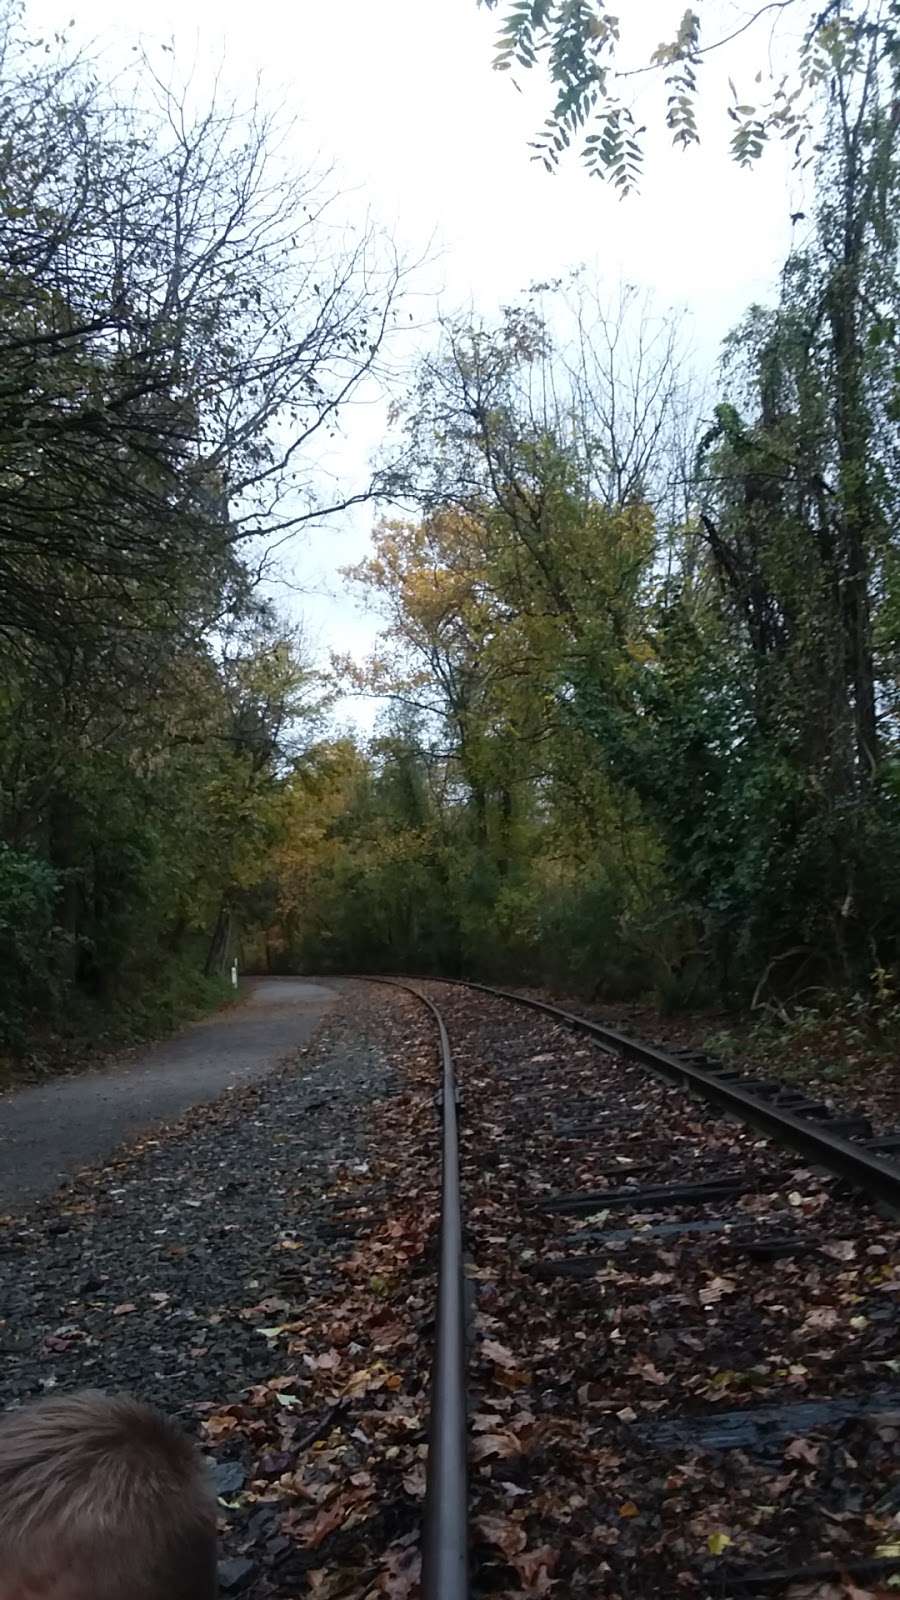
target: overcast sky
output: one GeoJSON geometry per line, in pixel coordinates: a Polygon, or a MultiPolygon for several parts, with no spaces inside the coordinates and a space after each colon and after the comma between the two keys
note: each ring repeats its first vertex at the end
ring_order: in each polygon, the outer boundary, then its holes
{"type": "MultiPolygon", "coordinates": [[[[537,279],[551,278],[585,262],[614,297],[622,280],[648,287],[660,307],[685,307],[691,319],[691,338],[700,370],[712,368],[720,340],[751,301],[770,298],[789,239],[789,211],[796,206],[785,156],[776,150],[753,172],[739,172],[726,153],[727,74],[748,73],[759,65],[745,39],[710,60],[701,101],[703,146],[686,154],[670,150],[663,130],[650,140],[648,172],[640,194],[623,201],[572,162],[553,177],[529,160],[527,142],[543,114],[545,95],[533,74],[524,76],[522,95],[490,67],[497,15],[477,10],[474,0],[224,0],[185,0],[144,10],[120,0],[78,0],[76,32],[118,49],[140,32],[146,42],[173,37],[179,59],[212,67],[222,62],[225,83],[239,90],[261,71],[265,94],[299,116],[298,161],[318,157],[335,162],[351,203],[386,227],[410,254],[431,256],[418,278],[424,305],[449,310],[470,305],[488,314],[537,279]]],[[[291,574],[308,593],[300,604],[321,644],[342,649],[363,647],[373,629],[346,598],[327,599],[323,591],[340,589],[337,568],[363,554],[373,516],[364,510],[291,552],[291,574]]],[[[661,37],[670,37],[683,5],[644,0],[638,13],[645,38],[632,41],[637,63],[661,37]]],[[[346,470],[355,472],[381,428],[381,412],[371,407],[347,420],[346,470]]],[[[32,0],[28,16],[42,24],[68,21],[72,0],[32,0]]],[[[654,119],[661,91],[648,85],[646,115],[654,119]]],[[[722,3],[731,26],[748,13],[722,3]]]]}

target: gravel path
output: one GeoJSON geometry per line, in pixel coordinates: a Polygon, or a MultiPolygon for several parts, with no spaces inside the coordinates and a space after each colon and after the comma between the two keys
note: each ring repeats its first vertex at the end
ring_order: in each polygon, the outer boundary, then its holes
{"type": "Polygon", "coordinates": [[[320,1019],[338,997],[338,988],[291,978],[248,980],[243,1005],[194,1024],[177,1037],[153,1047],[137,1057],[87,1073],[20,1090],[0,1100],[0,1209],[18,1210],[50,1194],[85,1165],[105,1159],[120,1143],[226,1092],[262,1078],[289,1053],[307,1042],[320,1019]]]}
{"type": "Polygon", "coordinates": [[[408,1188],[406,1133],[417,1120],[432,1133],[433,1044],[421,1009],[382,990],[346,983],[316,1005],[321,1022],[313,1038],[265,1076],[150,1132],[18,1217],[0,1218],[0,1410],[49,1391],[70,1392],[83,1386],[128,1392],[158,1405],[202,1441],[220,1498],[220,1593],[256,1600],[308,1592],[304,1572],[323,1556],[282,1532],[293,1468],[321,1475],[321,1497],[354,1470],[357,1486],[375,1446],[360,1426],[373,1411],[389,1449],[387,1511],[378,1493],[365,1529],[386,1545],[398,1528],[407,1543],[418,1525],[420,1502],[402,1487],[421,1434],[419,1379],[414,1398],[394,1392],[404,1360],[418,1362],[422,1319],[430,1317],[434,1288],[408,1236],[431,1230],[435,1203],[431,1137],[426,1185],[415,1190],[415,1210],[398,1222],[394,1191],[408,1188]],[[363,1361],[371,1364],[367,1383],[356,1382],[345,1425],[358,1434],[325,1448],[335,1401],[363,1361]],[[408,1256],[417,1269],[397,1309],[387,1279],[408,1256]],[[410,1095],[405,1064],[416,1048],[423,1057],[424,1087],[410,1095]],[[278,1480],[272,1497],[250,1489],[258,1472],[278,1480]],[[354,1276],[352,1260],[374,1229],[377,1237],[354,1276]],[[358,1312],[360,1270],[365,1307],[375,1307],[374,1328],[358,1312]],[[257,1422],[255,1403],[276,1413],[257,1422]]]}
{"type": "Polygon", "coordinates": [[[351,1187],[364,1183],[367,1138],[364,1123],[374,1101],[386,1092],[391,1074],[361,1005],[351,1020],[344,1003],[326,1026],[320,1042],[262,1083],[189,1113],[178,1127],[164,1130],[106,1168],[82,1176],[64,1196],[37,1208],[31,1217],[0,1230],[0,1405],[55,1387],[68,1391],[83,1385],[131,1391],[173,1413],[190,1413],[194,1401],[232,1396],[273,1371],[272,1351],[256,1326],[279,1323],[288,1298],[296,1302],[347,1248],[346,1233],[322,1198],[339,1170],[347,1169],[351,1187]]]}

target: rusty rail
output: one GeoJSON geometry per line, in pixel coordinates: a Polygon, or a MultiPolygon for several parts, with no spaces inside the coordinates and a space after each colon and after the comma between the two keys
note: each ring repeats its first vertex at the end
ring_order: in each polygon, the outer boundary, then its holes
{"type": "MultiPolygon", "coordinates": [[[[410,993],[428,1009],[437,1027],[441,1062],[442,1154],[440,1256],[423,1527],[422,1600],[469,1600],[466,1432],[466,1326],[456,1084],[450,1044],[442,1015],[432,999],[414,984],[394,977],[373,979],[410,993]]],[[[755,1095],[751,1089],[606,1026],[542,1000],[479,982],[431,977],[420,979],[473,990],[532,1009],[594,1039],[602,1048],[638,1062],[657,1075],[690,1088],[725,1111],[802,1152],[805,1157],[839,1174],[900,1214],[900,1167],[868,1147],[755,1095]]]]}
{"type": "Polygon", "coordinates": [[[436,1005],[414,985],[395,979],[378,979],[413,994],[430,1012],[437,1026],[441,1066],[442,1160],[439,1268],[422,1546],[422,1600],[469,1600],[468,1546],[466,1408],[466,1325],[458,1135],[457,1095],[452,1055],[444,1021],[436,1005]]]}
{"type": "Polygon", "coordinates": [[[678,1058],[669,1052],[540,999],[470,980],[438,979],[432,980],[478,991],[532,1009],[596,1040],[604,1049],[638,1062],[666,1080],[687,1086],[723,1110],[800,1152],[805,1158],[836,1173],[883,1204],[894,1214],[900,1214],[900,1166],[859,1142],[830,1131],[826,1123],[815,1122],[769,1102],[738,1082],[724,1081],[718,1074],[678,1058]]]}

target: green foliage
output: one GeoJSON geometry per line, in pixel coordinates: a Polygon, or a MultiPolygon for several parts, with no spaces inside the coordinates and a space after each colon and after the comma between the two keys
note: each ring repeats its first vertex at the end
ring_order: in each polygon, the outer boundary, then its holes
{"type": "Polygon", "coordinates": [[[0,1034],[0,1043],[21,1041],[23,1023],[31,1008],[44,1001],[54,985],[51,942],[58,880],[50,866],[32,854],[13,850],[0,842],[0,1034]]]}
{"type": "Polygon", "coordinates": [[[315,174],[285,171],[263,111],[197,101],[147,59],[109,83],[64,41],[30,41],[17,7],[0,16],[0,99],[5,131],[0,156],[0,586],[0,1042],[24,1050],[35,1027],[59,1036],[83,1026],[116,1037],[160,1025],[218,991],[263,857],[277,835],[280,794],[300,753],[317,733],[324,695],[301,642],[256,594],[266,557],[263,545],[329,509],[302,445],[328,426],[377,358],[400,271],[392,261],[383,268],[368,234],[336,253],[315,174]]]}
{"type": "MultiPolygon", "coordinates": [[[[667,1008],[813,992],[865,992],[875,970],[894,974],[900,961],[897,537],[900,448],[896,422],[896,112],[886,90],[885,38],[875,32],[865,44],[831,41],[834,91],[819,169],[815,232],[785,266],[779,304],[750,312],[726,345],[719,399],[694,451],[677,454],[677,439],[691,433],[670,339],[656,371],[626,365],[651,342],[579,311],[574,345],[559,347],[564,290],[544,318],[537,295],[506,312],[496,328],[450,324],[411,394],[408,416],[409,493],[420,497],[419,521],[381,525],[373,556],[352,574],[384,614],[385,630],[373,660],[349,670],[353,683],[408,709],[400,743],[370,752],[368,822],[350,821],[329,869],[354,913],[331,947],[385,966],[444,961],[450,969],[577,983],[602,994],[646,988],[667,1008]],[[676,511],[668,485],[681,471],[691,488],[676,511]]],[[[554,9],[519,8],[517,28],[549,26],[554,9]]]]}
{"type": "Polygon", "coordinates": [[[743,167],[758,161],[771,138],[792,143],[798,163],[806,161],[805,149],[818,135],[818,100],[822,90],[865,68],[867,52],[875,39],[882,59],[897,58],[896,11],[873,11],[864,0],[844,11],[810,5],[807,0],[783,0],[760,5],[732,29],[707,36],[693,7],[674,13],[674,34],[658,43],[645,61],[629,56],[629,17],[611,13],[603,0],[477,0],[486,9],[503,11],[493,64],[498,71],[545,69],[554,98],[551,111],[531,146],[535,157],[551,172],[577,136],[588,171],[608,180],[623,194],[637,187],[642,170],[644,125],[637,110],[637,83],[647,74],[661,81],[665,96],[665,123],[677,148],[700,142],[696,108],[699,69],[708,53],[734,46],[734,73],[748,72],[748,43],[758,54],[750,63],[755,88],[764,83],[761,105],[743,103],[730,77],[732,101],[726,112],[734,127],[729,141],[732,158],[743,167]],[[794,30],[773,49],[771,11],[785,12],[794,30]],[[783,56],[793,57],[791,70],[783,71],[783,56]]]}
{"type": "MultiPolygon", "coordinates": [[[[237,944],[269,970],[429,970],[578,986],[612,998],[647,991],[669,1010],[715,999],[782,1006],[787,995],[893,996],[900,959],[900,512],[897,52],[890,19],[827,12],[812,19],[794,82],[747,100],[733,87],[733,154],[746,164],[776,135],[802,143],[813,105],[818,137],[815,208],[804,246],[785,263],[777,305],[751,309],[726,344],[713,413],[700,426],[675,327],[644,314],[631,292],[607,313],[580,278],[535,288],[491,325],[449,320],[395,412],[405,431],[391,492],[415,514],[377,525],[370,557],[349,574],[384,624],[370,660],[337,662],[326,690],[298,638],[258,598],[246,537],[284,533],[322,508],[298,447],[331,426],[339,401],[373,368],[397,280],[373,278],[366,248],[328,266],[309,231],[308,181],[269,173],[265,130],[215,109],[191,122],[161,84],[162,117],[120,99],[67,56],[45,60],[11,31],[0,64],[0,99],[11,134],[0,152],[0,912],[1,1041],[24,1046],[32,1025],[151,1028],[214,993],[237,944]],[[388,712],[367,745],[327,732],[328,694],[346,688],[384,698],[388,712]],[[184,191],[197,231],[172,239],[184,191]]],[[[535,151],[550,167],[576,138],[590,168],[627,191],[640,174],[641,131],[614,75],[620,24],[595,0],[506,0],[499,66],[529,70],[546,59],[557,97],[535,151]]],[[[668,127],[677,144],[693,144],[701,35],[697,13],[686,11],[651,63],[665,77],[668,127]]]]}

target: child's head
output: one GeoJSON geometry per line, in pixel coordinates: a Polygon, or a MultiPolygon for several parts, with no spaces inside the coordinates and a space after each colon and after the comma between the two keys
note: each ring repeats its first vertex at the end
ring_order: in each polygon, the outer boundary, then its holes
{"type": "Polygon", "coordinates": [[[183,1434],[153,1409],[133,1401],[87,1392],[66,1397],[50,1398],[0,1417],[0,1600],[214,1600],[216,1592],[215,1502],[196,1452],[183,1434]]]}

